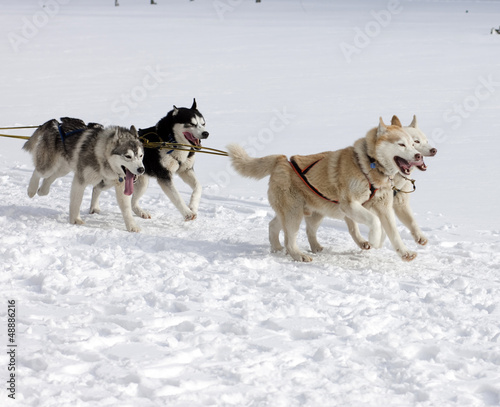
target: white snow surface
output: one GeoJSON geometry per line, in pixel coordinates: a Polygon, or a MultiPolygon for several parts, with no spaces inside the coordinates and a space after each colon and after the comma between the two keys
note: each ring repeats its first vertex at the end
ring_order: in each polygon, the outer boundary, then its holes
{"type": "MultiPolygon", "coordinates": [[[[270,253],[266,227],[274,215],[266,196],[267,182],[243,179],[230,170],[227,158],[198,154],[196,168],[204,189],[198,219],[186,223],[153,180],[141,203],[154,219],[138,219],[142,233],[127,233],[112,191],[102,194],[102,214],[89,216],[90,187],[81,208],[86,225],[68,224],[70,175],[55,182],[49,196],[29,199],[26,190],[33,167],[30,156],[20,149],[24,141],[0,138],[0,339],[1,406],[158,406],[181,407],[216,406],[260,407],[337,406],[500,406],[500,238],[498,160],[500,149],[500,36],[489,32],[500,24],[500,4],[496,1],[393,1],[247,0],[158,0],[154,6],[147,0],[121,0],[118,8],[109,0],[2,0],[0,18],[1,83],[0,126],[35,125],[64,115],[107,124],[152,126],[175,105],[189,107],[194,96],[211,132],[204,146],[222,149],[232,141],[245,145],[252,155],[313,153],[347,147],[377,124],[380,115],[387,123],[394,113],[407,125],[414,114],[438,151],[437,157],[426,159],[428,171],[414,173],[418,190],[411,196],[412,207],[429,243],[418,248],[403,225],[398,228],[407,245],[419,252],[412,263],[403,263],[387,242],[382,249],[363,252],[352,241],[343,222],[327,218],[319,229],[319,239],[326,249],[307,264],[296,263],[284,253],[270,253]],[[16,300],[16,400],[7,398],[7,300],[16,300]]],[[[304,251],[309,249],[303,227],[297,242],[304,251]]],[[[190,188],[175,179],[183,197],[189,200],[190,188]]],[[[30,135],[32,130],[4,131],[0,133],[30,135]]]]}

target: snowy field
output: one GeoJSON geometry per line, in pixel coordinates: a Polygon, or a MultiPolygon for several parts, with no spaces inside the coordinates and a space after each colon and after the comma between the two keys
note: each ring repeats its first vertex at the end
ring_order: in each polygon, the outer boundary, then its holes
{"type": "MultiPolygon", "coordinates": [[[[500,26],[500,1],[392,1],[262,0],[158,0],[154,6],[147,0],[121,0],[118,8],[109,0],[2,0],[0,7],[0,126],[35,125],[66,115],[107,124],[152,126],[175,105],[189,107],[195,96],[211,136],[203,145],[221,149],[233,141],[245,145],[253,155],[313,153],[347,147],[377,124],[380,115],[388,122],[394,113],[407,125],[415,114],[439,154],[426,160],[428,171],[415,173],[417,192],[411,196],[412,207],[429,243],[417,248],[406,228],[399,226],[404,241],[419,254],[411,264],[402,262],[387,242],[383,249],[360,252],[341,221],[327,219],[319,229],[319,239],[326,249],[309,264],[298,264],[284,253],[270,253],[266,227],[274,215],[266,196],[267,182],[242,179],[230,170],[227,158],[199,154],[196,169],[204,190],[198,220],[186,223],[154,181],[141,202],[154,219],[138,219],[142,233],[127,233],[113,193],[102,194],[101,215],[89,215],[90,187],[81,206],[85,226],[68,225],[70,176],[57,180],[49,196],[29,199],[26,190],[33,167],[30,156],[21,149],[24,141],[0,138],[0,373],[2,406],[160,407],[491,406],[500,406],[500,235],[498,169],[500,146],[500,35],[490,35],[491,28],[500,26]],[[8,300],[15,301],[15,348],[8,347],[8,300]],[[14,372],[15,399],[9,398],[10,376],[14,372]]],[[[297,241],[303,250],[309,249],[303,227],[297,241]]],[[[183,198],[189,199],[189,188],[177,179],[183,198]]],[[[31,135],[29,129],[14,134],[31,135]]]]}

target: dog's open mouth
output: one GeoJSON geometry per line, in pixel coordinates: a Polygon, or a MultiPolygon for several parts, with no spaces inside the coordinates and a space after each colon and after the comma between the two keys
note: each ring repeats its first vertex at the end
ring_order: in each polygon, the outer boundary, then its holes
{"type": "Polygon", "coordinates": [[[422,171],[426,171],[427,169],[427,167],[422,158],[421,164],[415,163],[415,165],[418,169],[422,171]]]}
{"type": "Polygon", "coordinates": [[[401,173],[408,175],[411,173],[411,168],[413,164],[404,159],[400,157],[397,156],[393,158],[401,173]]]}
{"type": "Polygon", "coordinates": [[[199,139],[195,137],[194,136],[192,133],[188,132],[183,132],[184,137],[188,140],[189,143],[195,146],[200,147],[201,145],[201,143],[199,139]]]}
{"type": "Polygon", "coordinates": [[[426,171],[427,168],[425,163],[424,162],[423,157],[421,160],[417,161],[412,161],[410,162],[400,157],[396,156],[394,159],[399,169],[403,174],[408,175],[411,173],[411,168],[414,166],[421,170],[422,171],[426,171]]]}
{"type": "Polygon", "coordinates": [[[133,194],[134,190],[134,184],[136,180],[137,176],[132,173],[124,166],[122,166],[122,170],[124,171],[125,175],[125,185],[124,194],[129,196],[133,194]]]}

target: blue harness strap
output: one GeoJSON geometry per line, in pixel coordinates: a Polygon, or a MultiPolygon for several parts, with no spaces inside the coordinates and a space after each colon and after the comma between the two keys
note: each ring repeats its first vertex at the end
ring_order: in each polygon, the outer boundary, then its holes
{"type": "Polygon", "coordinates": [[[64,132],[60,123],[58,123],[58,128],[59,134],[64,145],[67,137],[68,137],[75,134],[81,133],[86,129],[76,129],[67,133],[64,132]]]}

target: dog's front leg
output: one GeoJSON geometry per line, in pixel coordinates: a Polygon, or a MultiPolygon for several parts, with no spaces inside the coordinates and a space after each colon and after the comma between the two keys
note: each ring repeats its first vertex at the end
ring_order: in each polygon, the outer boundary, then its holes
{"type": "Polygon", "coordinates": [[[370,243],[364,239],[360,232],[359,228],[358,223],[357,223],[348,217],[345,217],[344,219],[348,227],[348,230],[351,236],[355,242],[361,249],[365,250],[369,250],[371,247],[370,243]]]}
{"type": "Polygon", "coordinates": [[[414,260],[418,253],[408,250],[401,238],[397,228],[395,213],[392,209],[392,204],[388,207],[385,205],[377,206],[379,205],[374,206],[374,209],[377,213],[379,217],[383,227],[392,245],[396,251],[401,257],[405,261],[409,261],[414,260]]]}
{"type": "Polygon", "coordinates": [[[177,173],[183,181],[190,186],[193,191],[190,200],[189,207],[196,217],[200,203],[202,190],[201,185],[197,179],[193,168],[177,173]]]}
{"type": "Polygon", "coordinates": [[[75,174],[72,184],[71,188],[70,197],[70,201],[69,220],[71,224],[76,224],[80,225],[85,223],[80,216],[80,209],[83,198],[85,188],[85,184],[79,181],[78,174],[75,174]]]}
{"type": "Polygon", "coordinates": [[[168,197],[172,202],[176,208],[180,211],[186,221],[195,219],[196,215],[185,203],[176,188],[171,179],[168,180],[164,179],[158,179],[158,182],[163,191],[168,197]]]}
{"type": "Polygon", "coordinates": [[[394,208],[396,215],[401,222],[409,229],[416,243],[422,245],[426,245],[428,241],[427,237],[423,233],[418,225],[409,205],[409,197],[405,196],[400,197],[396,196],[394,203],[394,208]]]}
{"type": "Polygon", "coordinates": [[[349,202],[344,202],[339,205],[342,211],[346,216],[345,220],[348,224],[350,234],[358,245],[363,241],[358,229],[356,235],[356,230],[351,230],[351,226],[347,220],[348,217],[349,220],[367,225],[369,228],[368,248],[372,247],[377,248],[381,247],[383,234],[380,220],[376,215],[364,207],[363,207],[361,203],[357,201],[353,201],[349,202]]]}
{"type": "Polygon", "coordinates": [[[140,232],[140,228],[135,222],[133,218],[132,208],[131,201],[131,196],[124,195],[124,183],[120,183],[115,186],[116,198],[124,219],[126,227],[129,232],[140,232]]]}
{"type": "Polygon", "coordinates": [[[139,205],[139,200],[143,195],[147,188],[149,183],[149,177],[145,175],[141,175],[143,176],[138,177],[134,185],[134,191],[132,197],[132,209],[135,214],[140,217],[146,219],[151,219],[151,215],[146,211],[142,209],[139,205]]]}

